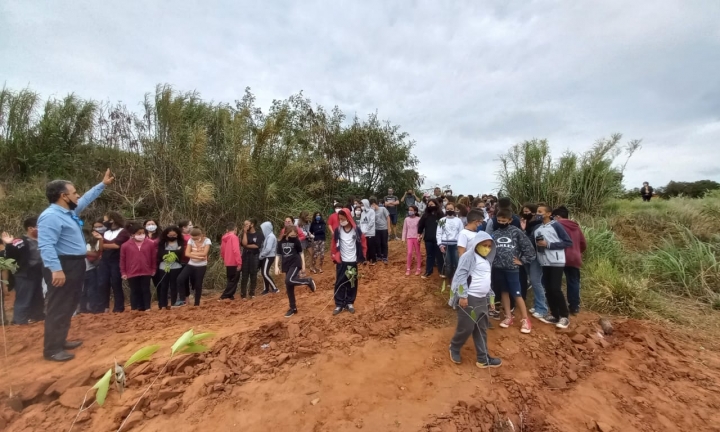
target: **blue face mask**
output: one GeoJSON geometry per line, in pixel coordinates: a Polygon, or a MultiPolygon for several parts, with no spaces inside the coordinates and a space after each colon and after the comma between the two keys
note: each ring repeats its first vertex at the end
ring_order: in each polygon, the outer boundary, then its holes
{"type": "Polygon", "coordinates": [[[321,218],[320,216],[316,216],[315,219],[315,220],[319,222],[320,220],[321,222],[321,218]]]}
{"type": "Polygon", "coordinates": [[[481,232],[483,231],[483,227],[482,224],[478,224],[477,229],[476,227],[476,232],[481,232]]]}

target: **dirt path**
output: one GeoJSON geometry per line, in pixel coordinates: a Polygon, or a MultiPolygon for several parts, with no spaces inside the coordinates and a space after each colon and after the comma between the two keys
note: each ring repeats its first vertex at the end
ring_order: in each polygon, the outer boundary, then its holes
{"type": "Polygon", "coordinates": [[[504,367],[490,371],[476,368],[470,343],[463,349],[464,364],[457,366],[448,361],[447,346],[454,329],[454,315],[439,295],[440,280],[423,281],[418,277],[405,277],[401,243],[391,244],[394,263],[364,269],[355,315],[331,316],[334,272],[329,264],[318,278],[318,293],[298,291],[299,314],[288,320],[281,318],[288,305],[285,295],[260,297],[251,302],[220,302],[208,297],[199,308],[74,318],[71,335],[86,341],[73,362],[55,365],[41,359],[42,326],[8,327],[9,357],[0,376],[0,429],[11,431],[67,431],[85,392],[111,365],[115,356],[122,361],[141,346],[157,343],[163,346],[153,362],[130,368],[128,388],[121,398],[112,387],[106,405],[83,412],[73,431],[115,431],[143,390],[168,360],[170,345],[187,329],[216,332],[210,353],[176,358],[130,419],[134,430],[186,432],[199,430],[388,431],[490,431],[496,419],[511,419],[516,431],[720,431],[720,355],[695,343],[675,337],[648,323],[617,320],[614,335],[602,339],[597,333],[595,315],[582,313],[564,333],[536,321],[533,335],[521,335],[518,329],[489,331],[490,352],[504,358],[504,367]],[[10,384],[24,402],[20,414],[10,409],[7,397],[10,384]]]}

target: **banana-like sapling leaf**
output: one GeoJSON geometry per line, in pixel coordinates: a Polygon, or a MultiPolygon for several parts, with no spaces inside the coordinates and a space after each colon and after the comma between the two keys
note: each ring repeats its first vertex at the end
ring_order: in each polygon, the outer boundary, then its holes
{"type": "Polygon", "coordinates": [[[446,280],[443,280],[441,289],[441,293],[444,293],[446,290],[446,280]]]}
{"type": "Polygon", "coordinates": [[[211,338],[215,336],[215,333],[211,333],[205,332],[207,333],[202,333],[194,335],[189,342],[193,343],[206,339],[211,338]]]}
{"type": "Polygon", "coordinates": [[[132,364],[141,362],[149,360],[152,355],[160,349],[160,345],[153,345],[147,346],[142,348],[133,354],[124,364],[124,368],[128,368],[132,364]]]}
{"type": "Polygon", "coordinates": [[[96,400],[101,407],[104,403],[109,389],[110,380],[112,376],[112,369],[109,369],[105,374],[92,388],[97,389],[96,396],[96,400]]]}
{"type": "Polygon", "coordinates": [[[470,316],[473,321],[477,321],[477,317],[475,311],[475,309],[472,309],[470,315],[470,316]]]}
{"type": "Polygon", "coordinates": [[[461,297],[464,293],[464,287],[461,285],[459,285],[458,288],[458,293],[461,297]]]}
{"type": "Polygon", "coordinates": [[[177,352],[181,350],[186,346],[187,346],[193,336],[193,329],[191,329],[186,332],[172,345],[171,350],[171,355],[173,355],[177,352]]]}
{"type": "Polygon", "coordinates": [[[191,342],[181,351],[179,352],[188,354],[206,352],[208,349],[208,347],[200,344],[197,344],[193,342],[191,342]]]}

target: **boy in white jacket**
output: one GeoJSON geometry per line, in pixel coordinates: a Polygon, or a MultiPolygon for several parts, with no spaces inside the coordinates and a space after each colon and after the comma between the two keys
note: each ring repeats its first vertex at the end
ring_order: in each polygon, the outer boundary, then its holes
{"type": "Polygon", "coordinates": [[[455,203],[449,202],[446,206],[446,216],[441,219],[438,223],[436,238],[441,252],[445,255],[444,266],[444,270],[441,274],[441,278],[447,277],[452,279],[458,264],[458,241],[460,234],[464,227],[462,222],[456,215],[455,203]]]}

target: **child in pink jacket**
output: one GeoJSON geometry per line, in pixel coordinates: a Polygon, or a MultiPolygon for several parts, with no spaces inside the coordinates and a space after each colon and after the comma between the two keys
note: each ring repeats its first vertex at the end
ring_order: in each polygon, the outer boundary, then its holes
{"type": "Polygon", "coordinates": [[[407,243],[407,253],[406,276],[410,275],[413,255],[414,253],[417,265],[415,275],[418,276],[421,274],[421,255],[418,230],[418,224],[420,219],[418,215],[418,207],[414,205],[410,205],[408,212],[408,216],[404,221],[402,237],[403,241],[407,243]]]}
{"type": "Polygon", "coordinates": [[[236,292],[242,266],[242,259],[240,249],[240,241],[237,232],[237,227],[235,223],[228,223],[226,231],[222,238],[220,252],[226,268],[227,286],[220,299],[233,299],[236,292]]]}

